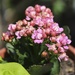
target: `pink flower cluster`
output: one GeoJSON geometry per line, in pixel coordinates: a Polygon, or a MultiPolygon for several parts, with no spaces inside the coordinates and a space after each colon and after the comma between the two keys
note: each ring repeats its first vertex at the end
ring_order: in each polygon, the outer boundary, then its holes
{"type": "Polygon", "coordinates": [[[65,33],[63,33],[64,29],[61,27],[59,27],[58,23],[54,22],[53,17],[53,15],[50,9],[45,7],[46,6],[35,5],[35,7],[31,6],[28,7],[25,12],[26,18],[22,20],[20,20],[17,22],[15,23],[17,24],[10,24],[8,28],[8,31],[5,33],[3,33],[3,37],[2,38],[3,40],[11,42],[13,38],[20,39],[22,38],[20,37],[30,37],[33,41],[35,43],[40,44],[44,42],[46,38],[47,40],[48,38],[51,43],[52,43],[51,45],[48,43],[46,43],[46,47],[47,46],[49,51],[53,51],[54,53],[59,55],[58,58],[60,60],[62,59],[67,60],[68,58],[68,57],[65,52],[67,49],[68,51],[68,46],[71,42],[70,38],[69,40],[65,33]]]}

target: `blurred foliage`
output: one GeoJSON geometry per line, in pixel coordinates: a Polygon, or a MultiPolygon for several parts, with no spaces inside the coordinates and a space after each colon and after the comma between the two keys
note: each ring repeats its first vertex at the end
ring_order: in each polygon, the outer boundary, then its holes
{"type": "Polygon", "coordinates": [[[65,9],[65,2],[62,0],[56,0],[53,4],[53,11],[55,15],[60,15],[65,9]]]}

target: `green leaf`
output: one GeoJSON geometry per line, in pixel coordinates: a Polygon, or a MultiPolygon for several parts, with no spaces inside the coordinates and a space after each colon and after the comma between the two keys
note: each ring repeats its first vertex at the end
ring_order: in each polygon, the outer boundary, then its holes
{"type": "Polygon", "coordinates": [[[27,54],[26,53],[22,54],[18,51],[20,50],[16,50],[16,53],[18,57],[18,61],[20,64],[24,64],[24,59],[27,58],[27,54]]]}
{"type": "Polygon", "coordinates": [[[51,67],[52,69],[52,64],[47,64],[45,65],[35,65],[31,66],[28,70],[30,74],[31,75],[48,75],[50,72],[51,67]]]}
{"type": "Polygon", "coordinates": [[[40,65],[34,65],[32,66],[28,69],[28,70],[30,74],[31,75],[42,75],[42,73],[40,73],[41,71],[42,66],[40,65]]]}
{"type": "Polygon", "coordinates": [[[60,64],[58,60],[55,60],[53,63],[53,68],[51,70],[51,74],[49,75],[59,75],[60,69],[60,64]]]}
{"type": "Polygon", "coordinates": [[[9,53],[12,52],[10,53],[14,53],[14,46],[13,46],[9,43],[6,44],[7,52],[9,53]]]}
{"type": "Polygon", "coordinates": [[[69,37],[67,38],[71,39],[70,32],[70,30],[68,26],[63,26],[64,30],[64,33],[69,37]]]}
{"type": "Polygon", "coordinates": [[[41,50],[39,52],[39,56],[41,54],[44,49],[44,41],[41,45],[41,50]]]}
{"type": "Polygon", "coordinates": [[[0,64],[0,75],[30,75],[27,71],[27,70],[23,68],[20,64],[14,62],[10,63],[0,64]]]}

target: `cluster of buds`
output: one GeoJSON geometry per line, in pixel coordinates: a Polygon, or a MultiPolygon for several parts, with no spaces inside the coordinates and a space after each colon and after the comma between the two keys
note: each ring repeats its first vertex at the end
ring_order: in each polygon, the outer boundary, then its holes
{"type": "Polygon", "coordinates": [[[10,24],[8,28],[8,30],[5,34],[4,32],[3,35],[2,39],[6,41],[9,41],[13,39],[13,38],[20,39],[22,38],[20,37],[30,37],[33,41],[34,43],[41,44],[46,40],[44,39],[49,39],[49,40],[52,44],[47,43],[44,45],[48,47],[48,51],[52,51],[56,54],[58,54],[58,59],[61,60],[63,59],[66,60],[68,59],[68,57],[65,52],[67,49],[68,51],[68,46],[71,42],[70,38],[69,40],[68,38],[64,32],[63,33],[64,29],[61,27],[59,27],[58,23],[54,22],[53,17],[54,17],[50,9],[45,7],[46,6],[35,5],[35,7],[31,6],[28,7],[25,12],[26,18],[22,20],[20,20],[17,22],[15,23],[17,24],[10,24]]]}

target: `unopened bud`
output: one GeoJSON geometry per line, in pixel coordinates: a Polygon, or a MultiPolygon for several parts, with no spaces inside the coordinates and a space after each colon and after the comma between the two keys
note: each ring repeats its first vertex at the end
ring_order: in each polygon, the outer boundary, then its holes
{"type": "Polygon", "coordinates": [[[45,51],[43,51],[41,55],[43,57],[48,57],[48,53],[45,51]]]}
{"type": "Polygon", "coordinates": [[[20,26],[23,25],[23,21],[19,20],[19,21],[15,23],[20,26]]]}
{"type": "Polygon", "coordinates": [[[55,32],[51,32],[52,37],[53,36],[56,36],[56,33],[55,32]]]}
{"type": "Polygon", "coordinates": [[[59,52],[56,50],[54,50],[54,53],[57,54],[59,52]]]}

